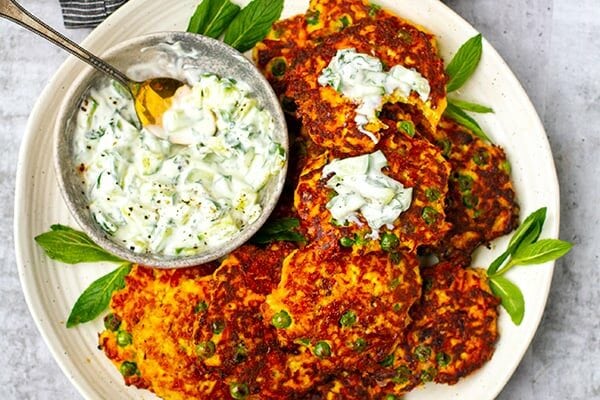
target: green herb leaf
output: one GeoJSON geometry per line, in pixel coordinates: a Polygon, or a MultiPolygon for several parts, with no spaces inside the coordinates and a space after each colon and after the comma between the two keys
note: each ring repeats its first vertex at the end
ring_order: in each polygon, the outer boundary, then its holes
{"type": "Polygon", "coordinates": [[[459,108],[463,110],[479,113],[493,113],[494,111],[492,108],[482,105],[456,99],[448,99],[448,102],[459,108]]]}
{"type": "Polygon", "coordinates": [[[449,80],[447,84],[447,92],[451,92],[456,90],[463,86],[465,82],[469,79],[477,67],[481,58],[482,52],[482,37],[480,33],[466,42],[462,45],[446,68],[446,72],[449,77],[449,80]]]}
{"type": "Polygon", "coordinates": [[[573,245],[568,242],[556,239],[544,239],[528,245],[526,246],[520,246],[514,254],[510,264],[517,265],[527,265],[540,264],[560,258],[569,252],[573,245]]]}
{"type": "Polygon", "coordinates": [[[529,215],[516,230],[510,240],[506,251],[491,263],[487,271],[488,276],[495,274],[498,269],[508,257],[512,255],[519,247],[528,245],[535,242],[538,239],[545,221],[547,209],[546,207],[542,207],[529,215]]]}
{"type": "Polygon", "coordinates": [[[52,259],[69,264],[74,264],[86,262],[99,262],[103,261],[112,262],[123,262],[123,260],[107,252],[95,243],[84,233],[62,225],[52,225],[51,230],[35,237],[35,241],[40,245],[47,255],[52,259]]]}
{"type": "Polygon", "coordinates": [[[275,241],[306,242],[306,239],[301,234],[296,231],[300,224],[299,220],[295,218],[283,218],[267,222],[254,236],[250,241],[256,244],[267,244],[275,241]]]}
{"type": "Polygon", "coordinates": [[[240,11],[240,7],[227,0],[203,0],[197,7],[189,22],[187,30],[189,32],[202,34],[209,37],[218,38],[240,11]]]}
{"type": "Polygon", "coordinates": [[[231,23],[225,32],[224,42],[235,48],[240,52],[244,52],[254,47],[254,45],[265,37],[271,29],[273,23],[278,20],[283,9],[284,0],[253,0],[244,8],[241,11],[231,23]]]}
{"type": "Polygon", "coordinates": [[[461,109],[455,105],[449,102],[445,111],[444,110],[444,115],[449,118],[469,129],[479,138],[486,141],[491,142],[489,138],[481,128],[478,123],[461,109]]]}
{"type": "Polygon", "coordinates": [[[93,320],[103,312],[108,306],[112,293],[125,287],[125,277],[130,271],[131,265],[127,262],[116,269],[116,270],[94,281],[79,297],[73,307],[67,321],[66,326],[70,328],[79,324],[93,320]]]}
{"type": "Polygon", "coordinates": [[[488,279],[491,289],[494,294],[501,299],[501,305],[508,313],[515,324],[519,326],[523,319],[525,310],[525,304],[522,292],[516,285],[507,279],[501,276],[495,276],[488,279]]]}
{"type": "Polygon", "coordinates": [[[515,232],[509,242],[508,247],[512,253],[524,242],[528,244],[536,241],[539,237],[542,228],[546,218],[547,211],[547,207],[542,207],[529,215],[523,222],[515,232]]]}

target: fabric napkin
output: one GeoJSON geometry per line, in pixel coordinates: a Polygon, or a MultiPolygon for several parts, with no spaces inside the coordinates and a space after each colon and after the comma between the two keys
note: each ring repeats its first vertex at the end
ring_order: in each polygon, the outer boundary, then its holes
{"type": "Polygon", "coordinates": [[[123,4],[128,0],[59,0],[62,10],[65,28],[93,28],[99,24],[123,4]]]}

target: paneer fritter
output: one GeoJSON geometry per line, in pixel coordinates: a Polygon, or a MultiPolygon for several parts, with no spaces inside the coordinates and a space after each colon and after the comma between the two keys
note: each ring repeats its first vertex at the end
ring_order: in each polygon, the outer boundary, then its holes
{"type": "Polygon", "coordinates": [[[341,251],[326,258],[321,250],[320,243],[317,242],[302,249],[296,250],[285,259],[280,283],[267,298],[262,309],[264,318],[277,328],[277,336],[283,347],[298,343],[310,349],[315,358],[323,360],[319,368],[326,373],[331,371],[329,364],[335,369],[364,369],[381,361],[394,350],[399,340],[400,333],[409,322],[408,311],[420,295],[419,265],[416,256],[407,253],[392,257],[384,253],[375,252],[365,255],[356,255],[350,250],[341,251]]]}
{"type": "MultiPolygon", "coordinates": [[[[385,155],[389,165],[384,171],[387,175],[401,183],[406,187],[413,188],[413,197],[410,208],[401,214],[390,231],[399,239],[400,248],[412,252],[419,246],[432,245],[441,240],[449,229],[444,210],[450,170],[449,164],[443,158],[440,150],[426,140],[412,137],[398,131],[395,122],[378,147],[385,155]]],[[[365,239],[371,230],[363,220],[363,225],[351,224],[344,226],[339,226],[332,220],[330,211],[325,207],[334,192],[326,186],[326,177],[321,176],[323,167],[333,159],[329,152],[325,152],[308,162],[300,176],[295,196],[295,207],[309,238],[313,240],[338,241],[344,237],[360,239],[354,242],[365,251],[380,250],[380,242],[365,239]]],[[[392,126],[392,121],[385,121],[392,126]]]]}

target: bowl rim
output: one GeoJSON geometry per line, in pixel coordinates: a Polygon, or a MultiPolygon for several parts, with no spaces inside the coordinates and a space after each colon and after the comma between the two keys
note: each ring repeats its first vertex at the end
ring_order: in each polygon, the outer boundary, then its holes
{"type": "Polygon", "coordinates": [[[150,253],[136,253],[116,242],[77,206],[73,194],[67,188],[70,181],[69,176],[74,168],[71,160],[61,157],[60,150],[64,145],[70,146],[71,142],[63,133],[69,122],[76,114],[76,110],[69,106],[78,97],[75,104],[79,104],[83,95],[89,90],[93,75],[98,71],[87,64],[73,81],[61,102],[53,130],[53,162],[59,190],[64,201],[71,214],[81,229],[100,247],[126,261],[151,267],[164,269],[192,267],[222,258],[247,242],[266,222],[275,208],[283,190],[287,174],[289,159],[289,140],[287,122],[278,98],[269,82],[253,63],[241,53],[222,41],[198,34],[178,31],[162,31],[137,36],[118,43],[100,54],[101,58],[106,59],[121,53],[128,48],[157,37],[162,38],[165,43],[173,43],[178,38],[184,37],[192,42],[200,42],[217,48],[225,61],[235,60],[255,78],[264,91],[268,104],[261,104],[272,116],[275,123],[274,132],[277,143],[284,149],[286,156],[284,162],[277,175],[270,178],[277,180],[273,183],[273,188],[263,202],[263,208],[259,218],[239,231],[239,233],[223,244],[193,255],[183,256],[169,256],[150,253]]]}

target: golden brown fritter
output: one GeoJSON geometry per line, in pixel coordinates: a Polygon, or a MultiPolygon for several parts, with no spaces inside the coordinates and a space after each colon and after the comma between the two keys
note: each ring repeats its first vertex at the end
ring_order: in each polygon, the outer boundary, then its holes
{"type": "Polygon", "coordinates": [[[449,261],[422,270],[424,290],[423,297],[411,310],[414,321],[409,329],[408,342],[421,365],[421,370],[429,373],[431,368],[436,369],[433,378],[436,382],[453,384],[462,377],[481,367],[492,356],[498,336],[497,323],[499,300],[491,293],[484,270],[472,268],[449,261]]]}
{"type": "Polygon", "coordinates": [[[519,210],[510,176],[510,166],[503,150],[498,146],[484,142],[466,128],[449,119],[444,118],[439,125],[436,136],[437,142],[442,149],[452,168],[452,172],[449,183],[448,199],[446,211],[447,219],[453,226],[446,239],[439,247],[438,253],[445,257],[457,252],[470,255],[478,246],[510,232],[518,226],[519,210]]]}
{"type": "MultiPolygon", "coordinates": [[[[317,81],[318,77],[339,49],[355,48],[357,52],[370,54],[377,57],[389,68],[399,65],[415,69],[427,79],[431,87],[430,99],[424,104],[415,92],[407,99],[392,96],[389,102],[401,101],[416,105],[434,127],[445,108],[445,87],[446,79],[442,61],[437,54],[437,50],[431,44],[429,35],[411,24],[389,14],[386,18],[373,19],[365,18],[338,33],[324,37],[316,47],[307,48],[299,52],[287,76],[288,82],[286,96],[294,100],[297,106],[296,112],[311,139],[320,146],[343,153],[354,155],[372,151],[377,145],[369,136],[359,131],[355,120],[357,105],[330,86],[321,86],[317,81]]],[[[385,125],[381,121],[367,124],[366,128],[379,140],[385,131],[385,125]]]]}
{"type": "Polygon", "coordinates": [[[325,258],[318,242],[294,252],[284,260],[280,284],[268,297],[262,309],[265,321],[269,321],[278,328],[277,333],[280,343],[285,346],[298,342],[310,349],[315,357],[323,361],[319,363],[321,371],[330,371],[329,363],[333,363],[333,369],[345,369],[366,368],[381,361],[392,352],[398,341],[400,332],[409,323],[408,310],[420,295],[418,261],[414,255],[404,254],[392,257],[384,253],[372,253],[360,256],[346,250],[325,258]]]}
{"type": "MultiPolygon", "coordinates": [[[[398,237],[402,249],[413,251],[419,246],[436,244],[443,237],[450,227],[446,221],[444,208],[450,170],[439,149],[425,140],[398,132],[394,123],[378,147],[385,155],[389,166],[382,171],[408,188],[413,188],[413,198],[409,209],[400,215],[391,231],[398,237]]],[[[326,177],[321,176],[323,167],[333,159],[328,151],[308,161],[301,175],[294,199],[296,209],[310,240],[337,242],[343,237],[362,238],[356,242],[359,247],[365,246],[364,251],[380,250],[379,241],[371,241],[363,238],[371,231],[364,220],[362,226],[351,223],[347,226],[339,226],[332,221],[330,212],[325,207],[334,192],[326,186],[326,177]]],[[[385,122],[392,125],[392,121],[385,122]]]]}
{"type": "Polygon", "coordinates": [[[125,376],[125,382],[130,385],[149,389],[164,399],[176,399],[218,397],[224,392],[217,375],[195,368],[195,347],[191,332],[196,319],[195,308],[206,296],[208,279],[205,275],[207,269],[173,270],[156,270],[135,266],[126,279],[126,287],[112,296],[110,317],[120,322],[117,330],[106,329],[99,337],[100,347],[120,370],[135,362],[136,373],[125,376]]]}

